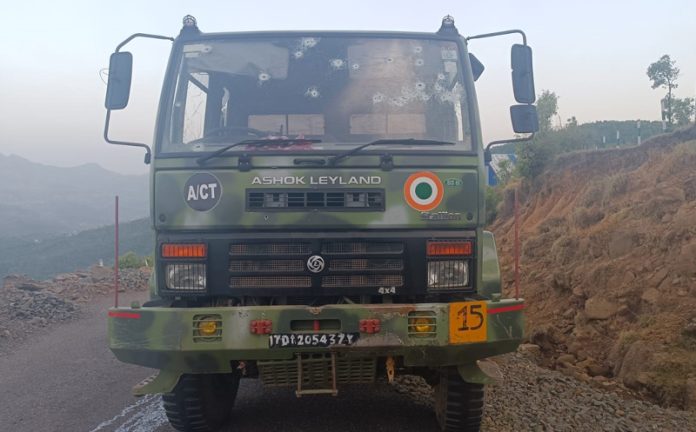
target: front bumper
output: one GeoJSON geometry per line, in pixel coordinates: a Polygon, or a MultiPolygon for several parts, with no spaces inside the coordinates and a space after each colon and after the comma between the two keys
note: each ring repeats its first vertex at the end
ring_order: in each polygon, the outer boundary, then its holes
{"type": "Polygon", "coordinates": [[[231,373],[236,361],[271,360],[291,360],[297,353],[337,351],[348,357],[377,357],[390,356],[403,358],[403,365],[409,367],[426,366],[430,367],[469,364],[477,360],[515,350],[523,336],[523,300],[518,300],[485,301],[487,326],[484,340],[471,343],[452,343],[450,332],[450,303],[410,304],[344,304],[319,307],[297,306],[212,307],[200,308],[115,308],[109,310],[108,326],[110,348],[119,360],[128,363],[183,373],[231,373]],[[250,328],[252,320],[272,320],[273,333],[303,333],[290,328],[293,321],[314,320],[339,320],[341,333],[360,332],[359,323],[361,319],[380,319],[380,332],[372,334],[362,333],[354,345],[323,348],[269,348],[269,335],[252,334],[250,328]],[[408,326],[409,313],[427,312],[436,319],[436,328],[429,337],[415,336],[408,326]],[[219,337],[208,339],[198,337],[194,329],[194,320],[209,315],[219,315],[222,329],[219,337]]]}

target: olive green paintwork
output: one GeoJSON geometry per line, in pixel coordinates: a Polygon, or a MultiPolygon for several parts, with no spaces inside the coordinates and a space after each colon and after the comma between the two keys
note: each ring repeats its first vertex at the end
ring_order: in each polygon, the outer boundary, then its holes
{"type": "Polygon", "coordinates": [[[118,308],[110,311],[125,313],[125,317],[109,317],[110,348],[121,361],[164,370],[172,376],[184,373],[218,373],[231,372],[235,361],[270,360],[290,360],[299,352],[316,352],[337,351],[349,357],[383,357],[389,355],[402,358],[404,366],[411,367],[423,366],[432,367],[475,364],[477,360],[515,350],[523,335],[523,316],[520,309],[495,313],[496,309],[522,305],[522,300],[487,301],[488,311],[487,340],[481,343],[449,344],[449,303],[414,304],[330,305],[321,307],[293,306],[216,307],[200,308],[118,308]],[[359,319],[380,319],[381,331],[375,334],[362,333],[359,341],[350,347],[312,348],[269,348],[268,335],[251,334],[250,321],[261,319],[273,321],[273,333],[298,333],[291,329],[291,320],[339,320],[342,332],[359,332],[359,319]],[[436,319],[436,330],[431,337],[412,336],[408,332],[408,315],[414,311],[430,311],[436,319]],[[196,340],[194,333],[194,317],[218,315],[221,321],[222,332],[218,341],[196,340]]]}
{"type": "MultiPolygon", "coordinates": [[[[482,229],[485,218],[484,190],[486,181],[479,113],[469,63],[464,59],[464,71],[469,97],[469,123],[474,152],[470,154],[422,151],[408,153],[385,148],[375,148],[342,160],[337,166],[304,167],[293,164],[295,158],[327,158],[310,152],[277,154],[250,151],[251,169],[245,173],[238,169],[240,152],[231,152],[200,167],[193,157],[157,157],[152,161],[150,181],[152,223],[156,231],[169,233],[194,232],[204,241],[206,233],[260,229],[291,233],[295,230],[321,229],[376,230],[408,229],[447,233],[453,230],[465,230],[476,234],[476,299],[496,299],[500,293],[500,274],[493,236],[482,229]],[[287,186],[251,185],[254,176],[366,175],[382,177],[381,185],[357,187],[385,189],[386,207],[384,212],[246,212],[244,208],[245,189],[249,188],[280,189],[287,186]],[[403,183],[410,174],[421,171],[433,172],[444,182],[449,178],[461,180],[461,185],[444,186],[445,196],[435,212],[461,213],[461,220],[427,220],[403,201],[403,183]],[[208,212],[198,212],[188,207],[184,198],[184,184],[194,173],[213,173],[222,182],[223,194],[217,206],[208,212]],[[394,169],[385,171],[380,165],[380,156],[385,153],[392,154],[394,169]]],[[[109,341],[112,350],[121,361],[160,369],[159,376],[135,388],[137,394],[171,392],[182,373],[231,372],[235,360],[292,359],[301,349],[268,348],[268,336],[250,334],[249,323],[252,319],[272,319],[275,333],[288,332],[293,319],[340,319],[344,331],[356,331],[361,318],[378,318],[383,322],[380,333],[373,335],[362,334],[358,345],[350,347],[312,348],[312,352],[339,350],[347,356],[399,357],[406,366],[438,367],[455,364],[464,380],[484,383],[489,381],[476,364],[477,360],[512,351],[517,347],[523,336],[523,313],[519,309],[489,314],[486,342],[455,345],[449,344],[448,303],[431,304],[353,304],[329,305],[319,308],[288,306],[180,308],[154,307],[114,309],[110,311],[137,314],[138,318],[108,317],[109,341]],[[408,337],[407,313],[413,310],[429,310],[437,316],[437,332],[433,338],[408,337]],[[193,341],[193,316],[220,314],[223,328],[221,340],[216,342],[193,341]]],[[[522,300],[488,300],[488,310],[523,304],[522,300]]],[[[151,297],[157,298],[155,279],[151,283],[151,297]]],[[[160,129],[165,124],[160,117],[160,129]]]]}
{"type": "Polygon", "coordinates": [[[475,161],[470,158],[449,158],[442,156],[403,157],[395,163],[396,167],[389,172],[373,167],[379,159],[374,156],[361,159],[367,167],[306,169],[292,168],[271,168],[267,166],[289,166],[297,156],[287,157],[259,157],[254,159],[254,165],[259,167],[245,173],[228,167],[236,167],[236,158],[227,159],[226,167],[214,164],[193,168],[157,168],[154,177],[154,204],[155,228],[159,230],[264,229],[286,230],[312,228],[373,228],[380,229],[477,227],[480,215],[478,195],[480,186],[475,161]],[[288,190],[338,190],[382,189],[385,193],[385,211],[332,211],[320,210],[286,211],[247,211],[245,204],[247,190],[283,191],[288,190]],[[459,218],[451,220],[429,220],[422,217],[422,211],[409,207],[404,197],[404,186],[408,177],[418,172],[432,172],[442,181],[444,194],[441,203],[431,213],[446,212],[459,218]],[[220,200],[213,209],[206,211],[193,210],[186,202],[186,183],[195,173],[210,173],[221,182],[220,200]],[[304,180],[304,185],[283,184],[271,185],[258,184],[264,179],[286,179],[304,180]],[[329,181],[341,179],[347,182],[352,179],[372,179],[375,184],[357,184],[332,185],[329,181]],[[429,168],[413,167],[417,162],[424,163],[429,168]],[[313,181],[327,180],[327,184],[309,184],[313,181]],[[457,162],[470,164],[456,166],[457,162]]]}
{"type": "Polygon", "coordinates": [[[490,298],[495,294],[501,294],[501,286],[499,264],[496,246],[493,234],[488,231],[483,231],[479,237],[481,245],[481,252],[480,256],[481,264],[481,284],[478,292],[485,297],[490,298]]]}

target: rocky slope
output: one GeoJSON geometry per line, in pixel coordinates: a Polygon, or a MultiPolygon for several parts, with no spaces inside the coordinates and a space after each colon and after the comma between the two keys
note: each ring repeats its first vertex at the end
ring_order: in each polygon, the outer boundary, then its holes
{"type": "Polygon", "coordinates": [[[528,333],[532,342],[541,346],[545,364],[575,376],[614,380],[667,406],[696,410],[696,126],[673,134],[658,137],[634,148],[569,154],[559,159],[534,181],[513,185],[508,190],[497,221],[493,225],[501,255],[505,290],[511,292],[513,281],[513,188],[519,189],[522,251],[521,256],[521,278],[524,296],[527,301],[528,333]]]}

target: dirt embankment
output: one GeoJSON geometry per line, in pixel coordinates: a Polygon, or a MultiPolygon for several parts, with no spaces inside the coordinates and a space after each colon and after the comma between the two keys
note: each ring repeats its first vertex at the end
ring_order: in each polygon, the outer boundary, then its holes
{"type": "MultiPolygon", "coordinates": [[[[569,154],[559,159],[536,181],[513,186],[519,188],[521,225],[521,282],[526,300],[529,338],[542,349],[546,364],[582,379],[613,385],[614,381],[654,399],[664,405],[696,410],[696,126],[673,134],[658,137],[636,148],[569,154]]],[[[504,288],[510,293],[513,286],[513,192],[510,186],[493,227],[501,254],[504,288]]]]}
{"type": "MultiPolygon", "coordinates": [[[[94,266],[91,270],[58,275],[49,280],[37,281],[23,275],[10,275],[4,278],[0,290],[0,353],[8,350],[37,331],[80,316],[83,305],[97,296],[113,292],[113,272],[111,268],[94,266]]],[[[125,269],[120,272],[120,291],[146,290],[150,269],[125,269]]]]}

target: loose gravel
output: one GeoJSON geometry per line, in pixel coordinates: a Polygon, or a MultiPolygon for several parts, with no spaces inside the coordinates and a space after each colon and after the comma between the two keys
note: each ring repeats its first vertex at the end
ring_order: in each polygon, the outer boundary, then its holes
{"type": "MultiPolygon", "coordinates": [[[[663,408],[648,402],[598,388],[591,384],[539,366],[524,354],[514,353],[495,359],[504,376],[499,383],[487,387],[485,413],[482,430],[487,431],[512,432],[529,431],[547,432],[554,431],[600,431],[615,432],[670,431],[679,432],[696,431],[696,413],[663,408]]],[[[418,403],[432,406],[432,390],[420,377],[402,376],[395,383],[396,390],[407,395],[418,403]]]]}

